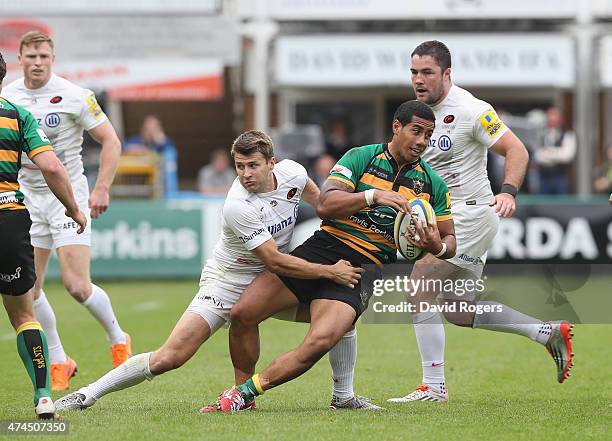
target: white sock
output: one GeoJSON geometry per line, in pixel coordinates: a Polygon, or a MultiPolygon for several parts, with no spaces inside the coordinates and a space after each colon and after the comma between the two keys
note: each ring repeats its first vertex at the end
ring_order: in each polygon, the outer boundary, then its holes
{"type": "Polygon", "coordinates": [[[111,302],[106,292],[99,287],[92,283],[92,293],[90,297],[82,303],[104,328],[110,343],[112,345],[120,343],[125,344],[127,339],[119,325],[113,310],[111,302]]]}
{"type": "Polygon", "coordinates": [[[93,383],[87,386],[87,393],[97,400],[109,393],[124,389],[138,384],[146,380],[151,381],[155,376],[150,372],[149,365],[149,360],[151,352],[134,355],[116,368],[110,371],[102,377],[93,383]]]}
{"type": "Polygon", "coordinates": [[[445,385],[444,362],[445,340],[445,331],[440,314],[436,312],[413,313],[413,319],[415,334],[421,357],[423,374],[422,383],[427,385],[436,392],[443,393],[446,391],[445,385]]]}
{"type": "Polygon", "coordinates": [[[352,329],[343,336],[340,340],[329,352],[329,360],[332,368],[333,390],[333,395],[341,399],[348,399],[354,396],[353,384],[354,378],[354,371],[356,363],[357,353],[356,329],[352,329]]]}
{"type": "Polygon", "coordinates": [[[478,328],[521,335],[525,336],[543,345],[547,343],[552,329],[550,324],[524,314],[498,302],[486,301],[479,301],[476,305],[483,305],[487,310],[480,314],[475,314],[473,328],[478,328]]]}
{"type": "Polygon", "coordinates": [[[34,309],[36,317],[45,332],[49,353],[50,364],[61,363],[66,363],[67,357],[64,351],[56,326],[56,318],[53,309],[48,301],[44,292],[41,292],[41,296],[34,301],[34,309]]]}

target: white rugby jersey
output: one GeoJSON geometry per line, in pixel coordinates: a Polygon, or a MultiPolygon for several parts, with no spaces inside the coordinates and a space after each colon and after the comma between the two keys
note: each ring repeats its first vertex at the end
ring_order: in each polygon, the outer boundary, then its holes
{"type": "Polygon", "coordinates": [[[303,166],[292,160],[282,160],[275,165],[273,172],[277,181],[277,189],[266,193],[250,193],[240,183],[237,177],[228,193],[222,212],[222,233],[214,251],[214,263],[226,271],[253,274],[265,270],[263,262],[251,251],[271,238],[275,241],[280,252],[287,253],[298,213],[299,204],[304,187],[307,181],[307,172],[303,166]]]}
{"type": "Polygon", "coordinates": [[[493,196],[487,174],[487,151],[508,129],[499,118],[491,105],[474,97],[470,92],[453,84],[448,94],[442,102],[432,108],[436,118],[436,125],[429,145],[421,157],[441,176],[449,188],[452,202],[477,200],[479,204],[488,201],[493,196]]]}
{"type": "MultiPolygon", "coordinates": [[[[90,130],[106,121],[107,117],[100,108],[92,91],[80,87],[59,76],[53,74],[46,85],[38,89],[27,89],[23,78],[15,80],[2,90],[2,95],[11,101],[25,108],[31,112],[51,142],[57,156],[66,168],[72,182],[81,176],[84,171],[81,153],[83,138],[83,130],[90,130]]],[[[26,155],[22,155],[22,165],[19,175],[19,183],[26,188],[46,188],[47,186],[40,171],[26,155]]]]}

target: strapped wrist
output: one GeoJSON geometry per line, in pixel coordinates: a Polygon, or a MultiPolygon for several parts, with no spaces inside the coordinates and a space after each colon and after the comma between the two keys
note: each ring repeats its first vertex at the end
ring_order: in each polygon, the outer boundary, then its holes
{"type": "Polygon", "coordinates": [[[364,192],[364,194],[366,203],[368,207],[371,207],[373,204],[374,206],[374,195],[375,189],[369,189],[364,192]]]}
{"type": "Polygon", "coordinates": [[[516,198],[517,192],[518,194],[518,188],[513,185],[508,183],[504,183],[501,187],[500,193],[506,193],[511,195],[516,198]]]}
{"type": "Polygon", "coordinates": [[[441,251],[437,254],[433,255],[435,256],[433,257],[440,258],[445,254],[447,250],[447,246],[445,242],[442,241],[442,247],[441,251]]]}

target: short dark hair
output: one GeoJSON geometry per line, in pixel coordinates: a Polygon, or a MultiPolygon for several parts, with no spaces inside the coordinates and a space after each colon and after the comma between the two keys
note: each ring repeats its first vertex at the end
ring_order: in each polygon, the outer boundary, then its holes
{"type": "Polygon", "coordinates": [[[251,130],[240,134],[232,144],[231,153],[233,159],[236,153],[237,153],[247,156],[258,152],[262,154],[267,162],[274,156],[272,139],[264,132],[256,130],[251,130]]]}
{"type": "Polygon", "coordinates": [[[443,72],[447,69],[451,67],[451,55],[447,46],[442,42],[435,40],[429,40],[431,41],[426,41],[417,46],[412,52],[411,57],[415,55],[421,56],[429,56],[433,57],[437,65],[440,66],[443,72]]]}
{"type": "Polygon", "coordinates": [[[399,121],[402,127],[411,122],[414,115],[415,116],[435,123],[435,115],[432,109],[428,105],[417,100],[410,100],[402,103],[396,110],[392,119],[399,121]]]}
{"type": "Polygon", "coordinates": [[[0,55],[0,83],[3,81],[6,74],[6,64],[3,58],[1,52],[0,55]]]}

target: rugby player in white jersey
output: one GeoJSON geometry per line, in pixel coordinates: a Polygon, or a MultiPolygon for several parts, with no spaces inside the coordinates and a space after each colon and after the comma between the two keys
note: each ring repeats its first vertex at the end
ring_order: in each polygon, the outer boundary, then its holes
{"type": "Polygon", "coordinates": [[[64,207],[54,196],[45,182],[39,168],[24,155],[19,180],[32,221],[30,233],[34,249],[36,276],[34,310],[47,336],[50,354],[52,387],[54,391],[67,389],[69,379],[76,373],[77,365],[65,352],[56,328],[55,314],[43,291],[45,275],[52,248],[56,249],[64,286],[71,296],[85,307],[103,327],[108,337],[114,366],[121,364],[129,357],[131,351],[130,338],[120,327],[108,296],[104,290],[91,282],[90,273],[91,218],[98,218],[109,206],[109,189],[114,177],[121,149],[120,142],[111,124],[99,106],[93,93],[53,74],[54,50],[53,42],[47,35],[34,31],[25,34],[20,41],[19,61],[23,69],[24,77],[17,79],[4,89],[4,96],[32,113],[51,142],[56,154],[67,170],[81,211],[87,215],[89,225],[83,234],[77,234],[78,225],[66,215],[64,207]],[[100,166],[96,184],[90,195],[81,157],[83,130],[87,130],[92,137],[101,144],[100,166]]]}
{"type": "MultiPolygon", "coordinates": [[[[258,131],[247,131],[234,140],[231,151],[238,176],[228,193],[222,212],[222,233],[214,251],[214,257],[208,261],[202,271],[199,290],[165,343],[156,351],[136,355],[95,382],[56,401],[57,411],[89,408],[105,394],[130,387],[181,366],[189,360],[203,343],[222,326],[228,323],[232,307],[249,284],[266,269],[280,275],[306,279],[326,278],[336,283],[352,287],[358,284],[363,269],[352,266],[348,261],[340,260],[333,265],[314,264],[288,254],[288,248],[297,216],[300,198],[315,206],[320,191],[301,165],[291,160],[285,160],[275,163],[272,141],[265,133],[258,131]]],[[[249,408],[256,407],[254,400],[249,408]]],[[[284,319],[290,314],[283,314],[284,319]]]]}
{"type": "MultiPolygon", "coordinates": [[[[444,180],[450,190],[452,214],[455,222],[457,249],[455,258],[441,261],[430,254],[416,263],[411,277],[417,279],[422,277],[440,280],[481,278],[488,251],[497,232],[499,217],[511,217],[516,209],[515,197],[523,181],[528,161],[528,153],[523,144],[510,129],[506,127],[489,104],[476,98],[469,92],[453,84],[451,80],[451,56],[447,47],[439,41],[428,41],[419,45],[412,53],[411,65],[412,83],[417,99],[431,106],[436,116],[436,123],[429,147],[422,156],[444,180]],[[486,172],[487,149],[505,157],[504,183],[499,194],[493,196],[486,172]]],[[[557,379],[561,384],[568,376],[572,364],[571,337],[571,324],[563,321],[546,323],[495,302],[477,301],[486,309],[480,314],[465,312],[444,312],[447,320],[457,325],[523,335],[545,346],[553,358],[557,369],[557,379]]],[[[444,355],[445,333],[439,312],[424,311],[412,315],[423,368],[423,384],[407,396],[389,399],[390,402],[448,401],[444,372],[444,355]]],[[[417,293],[416,301],[423,300],[434,302],[435,293],[417,293]]],[[[467,301],[456,298],[443,300],[448,305],[467,301]]]]}

